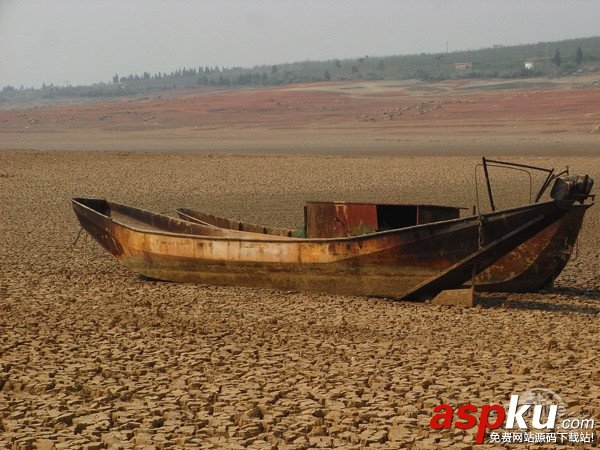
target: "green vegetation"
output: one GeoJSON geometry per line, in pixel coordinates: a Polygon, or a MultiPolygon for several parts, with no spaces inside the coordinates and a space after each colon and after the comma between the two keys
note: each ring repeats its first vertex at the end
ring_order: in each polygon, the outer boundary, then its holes
{"type": "Polygon", "coordinates": [[[578,46],[576,54],[576,63],[578,67],[582,64],[583,60],[583,54],[582,50],[580,46],[578,46]]]}
{"type": "Polygon", "coordinates": [[[559,49],[557,47],[555,53],[553,60],[552,59],[553,63],[558,67],[556,68],[560,68],[562,61],[562,60],[559,49]]]}
{"type": "Polygon", "coordinates": [[[302,224],[297,225],[292,232],[291,237],[298,238],[306,238],[306,227],[304,223],[300,223],[302,224]]]}
{"type": "Polygon", "coordinates": [[[520,78],[536,76],[569,74],[577,70],[586,71],[600,71],[600,37],[593,37],[506,47],[497,46],[493,48],[445,53],[373,57],[367,56],[344,60],[308,61],[248,68],[236,67],[199,67],[179,69],[170,73],[114,75],[111,83],[100,83],[87,86],[44,86],[40,89],[6,86],[0,92],[0,102],[69,97],[111,97],[144,94],[172,89],[203,86],[227,88],[238,86],[260,86],[310,82],[346,80],[398,80],[415,78],[430,81],[461,78],[520,78]],[[527,59],[535,59],[533,69],[526,69],[523,61],[527,59]],[[471,63],[461,67],[455,67],[460,63],[471,63]]]}

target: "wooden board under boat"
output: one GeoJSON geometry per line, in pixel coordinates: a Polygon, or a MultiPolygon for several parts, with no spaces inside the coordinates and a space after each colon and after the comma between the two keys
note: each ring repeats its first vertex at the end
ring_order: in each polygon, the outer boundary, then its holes
{"type": "Polygon", "coordinates": [[[487,214],[482,217],[468,217],[345,238],[315,239],[292,238],[233,230],[193,223],[103,200],[75,198],[71,200],[74,210],[83,228],[121,263],[135,272],[148,277],[167,281],[252,286],[301,291],[312,291],[397,298],[427,298],[444,289],[459,287],[470,278],[474,267],[478,272],[484,270],[524,242],[563,217],[570,211],[572,205],[553,201],[539,203],[487,214]],[[483,228],[485,246],[479,249],[478,240],[481,223],[483,228]]]}

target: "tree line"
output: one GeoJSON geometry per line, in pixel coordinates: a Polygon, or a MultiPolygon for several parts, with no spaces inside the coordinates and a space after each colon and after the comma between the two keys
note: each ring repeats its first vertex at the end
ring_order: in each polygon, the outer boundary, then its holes
{"type": "Polygon", "coordinates": [[[390,56],[379,57],[365,56],[341,60],[335,59],[324,61],[307,61],[284,64],[255,66],[251,68],[198,65],[194,67],[185,67],[169,72],[157,72],[153,74],[147,71],[137,74],[113,74],[111,82],[82,86],[65,86],[43,85],[41,89],[7,86],[0,91],[0,101],[34,98],[50,98],[66,96],[94,97],[131,95],[158,92],[169,89],[208,86],[225,88],[239,86],[261,86],[296,83],[347,80],[393,80],[414,78],[431,81],[458,78],[515,78],[570,73],[579,70],[600,71],[600,36],[549,43],[542,42],[535,44],[445,53],[390,56]],[[523,64],[526,59],[546,54],[548,46],[555,49],[554,57],[549,60],[557,67],[551,72],[546,73],[538,68],[534,70],[527,70],[523,64]],[[470,62],[469,70],[457,70],[455,64],[470,62]]]}

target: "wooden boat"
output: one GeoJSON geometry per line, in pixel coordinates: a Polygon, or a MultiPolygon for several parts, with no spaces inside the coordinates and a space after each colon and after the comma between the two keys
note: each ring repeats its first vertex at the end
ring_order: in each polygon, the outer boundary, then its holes
{"type": "Polygon", "coordinates": [[[571,205],[552,201],[471,217],[438,222],[344,238],[292,238],[230,230],[212,226],[193,223],[103,200],[76,198],[71,203],[82,227],[123,265],[144,276],[167,281],[266,287],[289,290],[314,291],[396,298],[419,299],[430,297],[445,289],[462,286],[476,272],[484,270],[519,245],[562,218],[570,211],[571,205]],[[480,248],[477,241],[481,231],[485,237],[485,245],[480,248]]]}
{"type": "MultiPolygon", "coordinates": [[[[475,281],[477,291],[502,292],[534,292],[549,286],[562,271],[569,260],[579,234],[585,213],[591,204],[575,204],[565,215],[523,243],[476,276],[475,281]]],[[[404,222],[412,220],[411,226],[420,223],[431,223],[432,214],[421,214],[422,209],[429,212],[434,211],[433,218],[450,218],[459,217],[459,207],[431,205],[379,204],[338,202],[308,202],[306,209],[307,213],[306,229],[317,228],[316,235],[320,229],[326,228],[330,236],[351,236],[344,230],[331,230],[335,224],[346,223],[353,218],[351,211],[361,210],[353,216],[369,222],[360,222],[365,228],[378,229],[377,224],[368,221],[369,215],[364,213],[369,206],[373,209],[383,206],[396,209],[396,217],[403,217],[404,222]],[[332,205],[329,215],[315,214],[315,205],[332,205]],[[315,216],[319,216],[318,225],[315,216]]],[[[175,210],[181,219],[200,224],[232,230],[285,237],[291,237],[295,234],[302,234],[297,230],[257,225],[221,217],[186,208],[175,210]]]]}

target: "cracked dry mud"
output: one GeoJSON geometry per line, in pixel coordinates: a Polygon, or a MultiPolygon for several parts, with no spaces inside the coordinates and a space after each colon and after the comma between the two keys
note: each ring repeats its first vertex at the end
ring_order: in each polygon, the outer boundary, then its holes
{"type": "MultiPolygon", "coordinates": [[[[0,162],[0,447],[19,449],[106,448],[254,448],[300,449],[322,447],[347,448],[473,448],[474,430],[433,431],[428,424],[435,404],[506,403],[511,394],[543,386],[560,394],[570,413],[600,418],[600,366],[598,362],[600,311],[600,209],[592,207],[584,223],[577,255],[557,281],[556,288],[545,293],[481,296],[482,306],[466,309],[376,299],[229,287],[176,284],[143,280],[120,266],[96,244],[83,236],[71,247],[79,228],[68,201],[71,196],[97,196],[157,211],[187,206],[252,222],[294,227],[302,220],[302,203],[310,198],[438,203],[469,207],[474,203],[473,170],[477,158],[430,158],[291,156],[208,156],[188,154],[88,153],[1,151],[0,162]]],[[[501,177],[494,184],[506,205],[526,201],[522,179],[501,177]]],[[[551,165],[569,164],[573,172],[586,172],[600,180],[600,158],[553,158],[551,165]]],[[[543,158],[516,159],[546,165],[543,158]]]]}

